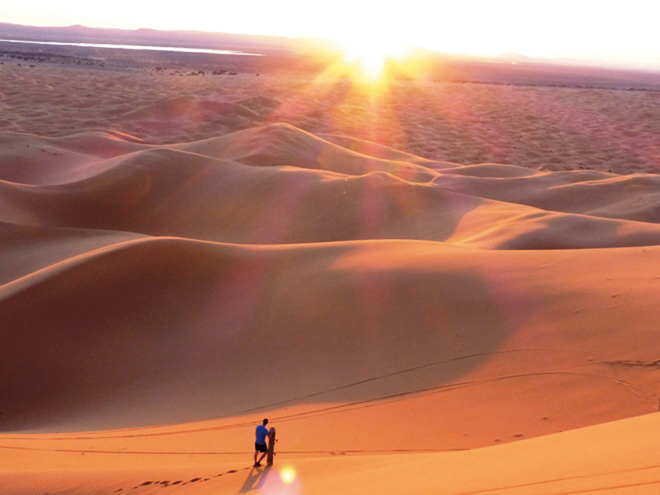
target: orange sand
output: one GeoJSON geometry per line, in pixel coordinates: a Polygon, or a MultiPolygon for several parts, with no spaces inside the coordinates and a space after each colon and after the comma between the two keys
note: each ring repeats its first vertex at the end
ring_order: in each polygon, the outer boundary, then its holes
{"type": "Polygon", "coordinates": [[[660,171],[660,93],[656,91],[634,91],[603,89],[513,86],[420,81],[395,81],[376,90],[353,83],[331,69],[313,81],[305,76],[243,73],[236,76],[189,75],[198,71],[172,70],[114,70],[84,69],[41,64],[31,67],[6,58],[0,69],[0,131],[15,131],[50,136],[66,135],[77,132],[116,130],[158,144],[204,139],[266,123],[286,122],[314,134],[357,137],[428,158],[462,164],[497,163],[549,170],[591,169],[622,174],[660,171]]]}
{"type": "MultiPolygon", "coordinates": [[[[656,129],[658,100],[647,93],[458,85],[416,88],[410,82],[397,85],[404,101],[395,120],[403,132],[422,140],[429,152],[416,157],[416,140],[406,140],[402,150],[364,139],[369,126],[358,117],[364,110],[343,109],[338,92],[323,81],[301,87],[288,80],[183,78],[142,73],[1,65],[3,119],[0,137],[0,493],[280,493],[284,494],[387,493],[498,494],[657,493],[660,485],[658,418],[658,291],[660,287],[660,210],[657,139],[630,134],[560,109],[573,97],[597,106],[616,94],[632,105],[607,118],[656,129]],[[512,159],[496,165],[475,157],[494,142],[488,131],[459,134],[457,121],[447,120],[447,132],[458,132],[451,144],[433,130],[449,102],[494,123],[524,129],[526,144],[545,132],[570,145],[556,154],[529,145],[508,148],[512,159]],[[254,425],[266,415],[279,432],[278,455],[273,470],[250,469],[254,425]],[[302,111],[324,90],[316,134],[277,120],[287,112],[302,111]],[[624,151],[620,162],[590,138],[579,148],[572,125],[587,133],[598,127],[610,147],[624,151]],[[432,160],[438,145],[464,151],[461,159],[432,160]],[[522,100],[540,127],[516,114],[522,100]],[[633,102],[650,106],[648,120],[638,118],[633,102]],[[595,170],[549,170],[576,168],[575,157],[595,170]]],[[[373,122],[388,123],[372,108],[373,122]]]]}

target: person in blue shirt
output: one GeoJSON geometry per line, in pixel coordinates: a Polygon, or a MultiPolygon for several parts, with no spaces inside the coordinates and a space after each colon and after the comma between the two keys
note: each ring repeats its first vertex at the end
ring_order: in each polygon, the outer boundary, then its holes
{"type": "Polygon", "coordinates": [[[269,430],[265,426],[269,423],[267,418],[263,420],[263,424],[256,427],[255,453],[254,454],[254,467],[261,467],[261,462],[266,455],[268,450],[266,443],[266,438],[269,434],[269,430]],[[258,460],[256,459],[261,452],[261,454],[258,460]]]}

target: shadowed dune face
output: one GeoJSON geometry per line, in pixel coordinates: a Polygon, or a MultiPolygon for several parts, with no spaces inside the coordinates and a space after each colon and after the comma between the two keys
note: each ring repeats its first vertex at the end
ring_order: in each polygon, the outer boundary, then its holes
{"type": "Polygon", "coordinates": [[[39,161],[30,150],[23,168],[11,160],[11,148],[0,164],[0,277],[0,370],[7,379],[0,383],[0,429],[15,430],[116,428],[210,419],[230,422],[271,412],[299,437],[297,449],[308,450],[316,429],[332,424],[343,433],[321,441],[369,443],[359,432],[368,429],[369,417],[393,422],[414,405],[420,419],[393,434],[396,445],[436,448],[433,438],[442,438],[447,449],[485,445],[518,435],[531,436],[647,412],[658,393],[649,368],[622,372],[611,362],[653,362],[654,316],[649,304],[657,292],[657,277],[649,268],[659,256],[656,175],[621,176],[600,172],[543,172],[507,165],[434,162],[354,138],[323,138],[285,124],[272,124],[204,140],[166,146],[150,145],[116,134],[93,133],[46,139],[22,134],[20,144],[64,154],[41,178],[39,161]],[[455,427],[429,425],[439,410],[455,427]],[[526,432],[510,432],[514,416],[526,432]],[[573,396],[559,406],[564,389],[573,396]],[[477,406],[462,414],[467,403],[477,406]]]}
{"type": "MultiPolygon", "coordinates": [[[[0,316],[5,325],[1,361],[4,379],[0,393],[4,405],[0,423],[5,430],[43,427],[80,417],[96,417],[107,428],[118,421],[126,426],[137,413],[146,422],[167,422],[233,415],[246,409],[291,398],[291,385],[295,383],[296,395],[317,392],[363,378],[391,374],[400,369],[453,358],[462,353],[489,354],[516,328],[513,321],[501,313],[509,294],[500,294],[482,277],[445,268],[440,264],[422,273],[396,262],[364,270],[348,268],[352,254],[367,255],[370,249],[353,245],[273,251],[253,250],[179,240],[137,240],[74,258],[40,281],[21,280],[21,288],[0,302],[0,316]],[[260,383],[263,389],[256,397],[245,392],[246,383],[260,383]],[[200,380],[204,388],[213,394],[200,397],[200,380]],[[194,414],[189,407],[191,401],[197,405],[194,414]]],[[[441,386],[480,363],[469,359],[424,380],[424,386],[441,386]]],[[[337,401],[364,399],[364,392],[349,389],[332,397],[337,401]]]]}

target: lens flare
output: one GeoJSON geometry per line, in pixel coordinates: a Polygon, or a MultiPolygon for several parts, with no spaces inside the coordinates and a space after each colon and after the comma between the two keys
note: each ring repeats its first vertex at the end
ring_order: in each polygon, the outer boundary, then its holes
{"type": "Polygon", "coordinates": [[[349,65],[353,66],[358,74],[369,80],[377,80],[382,74],[384,70],[386,58],[386,54],[375,51],[371,51],[363,49],[356,48],[345,51],[344,59],[349,65]]]}
{"type": "Polygon", "coordinates": [[[403,47],[394,44],[386,40],[375,38],[353,38],[344,42],[344,52],[343,59],[345,64],[352,68],[355,76],[370,81],[377,81],[382,77],[388,60],[399,58],[403,53],[403,47]]]}
{"type": "Polygon", "coordinates": [[[293,482],[296,476],[295,470],[291,467],[287,467],[283,468],[280,474],[282,479],[284,483],[289,484],[293,482]]]}

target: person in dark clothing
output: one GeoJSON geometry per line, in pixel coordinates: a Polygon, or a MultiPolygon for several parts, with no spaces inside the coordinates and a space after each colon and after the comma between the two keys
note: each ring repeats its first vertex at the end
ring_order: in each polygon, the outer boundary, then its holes
{"type": "Polygon", "coordinates": [[[269,423],[267,418],[263,420],[263,424],[256,427],[255,451],[254,454],[254,467],[261,467],[261,462],[266,455],[268,450],[266,443],[266,438],[270,432],[266,426],[269,423]],[[261,454],[258,460],[256,458],[261,454]]]}

